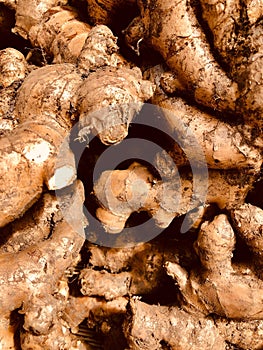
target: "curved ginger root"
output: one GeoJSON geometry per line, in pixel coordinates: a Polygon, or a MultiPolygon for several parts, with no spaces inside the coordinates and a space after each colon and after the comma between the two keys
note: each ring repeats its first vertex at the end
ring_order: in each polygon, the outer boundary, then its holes
{"type": "MultiPolygon", "coordinates": [[[[75,65],[65,63],[47,66],[37,69],[29,74],[17,92],[14,114],[19,119],[20,125],[9,135],[0,139],[1,178],[0,182],[1,202],[0,227],[20,216],[39,198],[45,183],[49,189],[57,189],[70,184],[76,176],[74,157],[70,150],[64,151],[67,153],[56,167],[58,171],[56,178],[54,172],[55,164],[61,144],[68,135],[77,117],[80,118],[80,126],[79,139],[86,140],[91,131],[99,134],[101,141],[107,144],[119,142],[126,136],[129,124],[134,115],[141,107],[143,101],[149,99],[153,92],[153,84],[147,81],[143,81],[139,68],[132,69],[121,67],[103,67],[90,74],[85,80],[75,65]],[[63,173],[64,179],[57,179],[63,173]]],[[[92,50],[88,59],[86,50],[84,59],[79,62],[83,66],[92,59],[92,50]]],[[[95,37],[105,29],[100,27],[93,31],[95,37]]],[[[104,38],[108,41],[112,33],[107,29],[104,38]]],[[[109,56],[104,56],[107,62],[98,60],[98,64],[107,65],[109,56]]],[[[88,64],[86,74],[90,68],[88,64]]],[[[107,49],[107,45],[102,47],[107,49]]]]}
{"type": "Polygon", "coordinates": [[[198,196],[206,195],[205,203],[197,197],[195,203],[191,202],[193,190],[193,179],[189,173],[182,173],[179,181],[177,176],[168,178],[166,182],[155,179],[148,169],[138,163],[134,163],[126,170],[104,171],[94,186],[94,192],[101,206],[97,211],[97,217],[102,223],[107,232],[116,233],[121,232],[124,227],[127,220],[133,212],[146,211],[153,217],[159,227],[165,228],[170,224],[174,217],[182,215],[199,206],[203,206],[206,203],[216,203],[221,209],[225,208],[229,209],[243,203],[248,190],[251,186],[251,178],[247,177],[241,179],[239,173],[213,170],[209,170],[208,188],[206,193],[205,185],[200,177],[199,189],[204,191],[198,196]],[[222,198],[222,193],[226,194],[222,198]]]}
{"type": "MultiPolygon", "coordinates": [[[[63,308],[63,292],[58,292],[60,282],[66,270],[76,259],[85,240],[82,222],[83,224],[82,204],[84,199],[83,186],[79,183],[68,189],[71,196],[71,203],[66,203],[68,214],[75,210],[71,215],[70,224],[59,216],[57,222],[54,218],[51,237],[41,242],[26,247],[23,251],[11,253],[4,253],[0,254],[0,284],[1,288],[0,303],[0,312],[1,316],[0,329],[0,335],[4,334],[8,328],[10,319],[11,312],[22,307],[21,313],[24,313],[24,328],[33,334],[44,335],[48,334],[53,325],[55,325],[58,319],[60,310],[63,308]],[[76,228],[78,224],[78,233],[71,227],[72,223],[76,228]]],[[[5,344],[5,339],[0,336],[0,344],[5,344]]],[[[53,200],[57,203],[56,199],[53,200]]]]}
{"type": "MultiPolygon", "coordinates": [[[[231,169],[246,168],[253,173],[259,173],[262,163],[262,156],[260,151],[248,140],[247,141],[237,127],[221,120],[186,103],[182,98],[176,97],[169,97],[164,94],[159,93],[151,99],[153,103],[161,107],[165,118],[169,126],[169,129],[173,131],[175,140],[180,143],[187,157],[183,158],[177,162],[177,157],[175,156],[176,165],[185,165],[188,158],[194,159],[195,155],[196,149],[191,142],[191,133],[195,141],[197,140],[204,153],[208,167],[214,169],[231,169]]],[[[175,149],[170,151],[170,155],[181,153],[179,147],[175,143],[175,149]]]]}
{"type": "Polygon", "coordinates": [[[17,120],[15,120],[14,111],[14,103],[19,85],[20,85],[28,72],[28,65],[22,53],[15,49],[11,48],[7,48],[0,51],[0,69],[1,73],[0,80],[0,133],[3,133],[8,130],[9,131],[13,129],[17,124],[17,120]]]}
{"type": "Polygon", "coordinates": [[[262,116],[263,111],[262,107],[263,81],[262,70],[263,60],[262,55],[263,45],[262,41],[263,29],[262,23],[263,9],[262,1],[255,1],[249,0],[241,3],[236,0],[228,0],[223,3],[217,0],[212,2],[204,0],[201,0],[203,18],[205,19],[213,34],[213,40],[215,47],[220,54],[222,59],[227,63],[230,68],[230,76],[239,84],[239,97],[237,105],[238,112],[243,115],[245,120],[253,131],[254,135],[254,139],[258,138],[256,142],[262,147],[262,133],[263,129],[262,116]]]}
{"type": "Polygon", "coordinates": [[[186,0],[180,1],[147,0],[145,1],[139,1],[141,16],[133,21],[126,31],[126,37],[127,41],[130,46],[136,47],[141,40],[146,40],[150,45],[161,53],[169,67],[178,73],[180,80],[190,91],[193,90],[196,101],[207,106],[220,110],[225,110],[234,111],[238,91],[237,84],[230,80],[211,54],[209,45],[203,32],[196,18],[193,10],[186,0]]]}
{"type": "Polygon", "coordinates": [[[247,268],[240,264],[232,265],[231,260],[235,243],[235,236],[232,228],[225,215],[222,214],[214,218],[212,222],[205,222],[201,227],[195,247],[200,259],[202,267],[194,270],[189,274],[182,267],[175,263],[167,262],[166,267],[168,274],[173,277],[178,285],[187,304],[187,308],[189,308],[207,315],[212,313],[234,319],[243,319],[250,320],[263,318],[263,282],[259,279],[247,268]]]}

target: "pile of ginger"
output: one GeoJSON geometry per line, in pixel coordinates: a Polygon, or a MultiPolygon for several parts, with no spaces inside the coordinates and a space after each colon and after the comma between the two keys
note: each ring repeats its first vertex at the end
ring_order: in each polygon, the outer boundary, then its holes
{"type": "Polygon", "coordinates": [[[0,349],[7,350],[171,349],[176,350],[254,350],[263,348],[263,183],[262,177],[263,121],[263,3],[259,0],[213,0],[182,1],[154,0],[0,0],[0,309],[0,349]],[[93,180],[94,168],[103,151],[120,147],[133,138],[149,140],[164,150],[156,151],[151,162],[135,156],[112,168],[105,167],[93,180]],[[139,117],[151,107],[150,119],[145,126],[139,117]],[[182,234],[182,224],[188,222],[187,231],[182,234]],[[140,227],[140,222],[149,220],[150,224],[140,227]],[[149,125],[166,125],[159,129],[149,125]],[[202,152],[201,162],[197,150],[202,152]]]}

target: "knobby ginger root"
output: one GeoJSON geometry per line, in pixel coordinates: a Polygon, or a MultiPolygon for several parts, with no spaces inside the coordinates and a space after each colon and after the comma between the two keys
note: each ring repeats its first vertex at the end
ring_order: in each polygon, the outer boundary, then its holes
{"type": "Polygon", "coordinates": [[[12,48],[7,48],[0,51],[0,69],[1,73],[0,80],[0,133],[12,130],[17,124],[14,114],[15,101],[17,90],[28,72],[29,67],[22,53],[12,48]]]}
{"type": "Polygon", "coordinates": [[[263,6],[261,1],[246,1],[242,4],[237,1],[227,1],[221,4],[219,1],[209,2],[201,0],[202,10],[202,15],[211,29],[213,36],[213,42],[222,59],[229,65],[230,71],[230,75],[238,84],[240,97],[237,104],[237,110],[244,115],[246,122],[250,124],[251,128],[254,129],[254,138],[260,138],[256,142],[262,145],[262,132],[263,128],[262,119],[262,96],[263,92],[262,87],[263,80],[262,73],[262,52],[263,48],[262,37],[263,29],[262,24],[263,6]]]}
{"type": "MultiPolygon", "coordinates": [[[[102,141],[106,143],[120,142],[127,134],[128,125],[132,117],[141,107],[141,102],[150,98],[153,92],[153,86],[150,82],[142,81],[140,69],[118,68],[120,60],[115,54],[117,49],[115,38],[109,29],[104,26],[95,29],[91,32],[86,45],[83,41],[89,34],[89,28],[85,26],[85,38],[82,35],[83,31],[77,24],[76,28],[76,35],[80,32],[83,42],[75,41],[65,43],[69,50],[73,50],[72,56],[75,63],[79,63],[80,72],[75,65],[63,64],[43,67],[29,74],[17,93],[13,117],[19,119],[20,124],[8,138],[3,137],[0,141],[1,172],[3,182],[0,186],[2,195],[3,209],[0,216],[0,223],[1,227],[24,213],[40,196],[44,182],[50,190],[71,184],[75,177],[75,167],[73,155],[68,149],[64,155],[62,164],[58,164],[60,172],[66,173],[66,178],[63,184],[56,185],[54,177],[54,167],[60,145],[69,132],[79,114],[85,122],[80,133],[80,138],[84,141],[92,129],[100,133],[102,141]],[[104,69],[89,75],[89,68],[93,69],[103,67],[104,69]],[[83,80],[83,69],[88,76],[87,81],[83,80]],[[8,184],[4,183],[5,176],[8,172],[8,184]],[[85,102],[86,97],[94,103],[85,102]],[[133,102],[135,107],[126,106],[133,102]],[[81,60],[77,62],[76,54],[81,60]],[[111,69],[110,65],[117,66],[111,69]],[[21,188],[18,192],[13,190],[21,188]],[[111,104],[110,110],[106,109],[111,104]],[[18,183],[23,183],[22,187],[18,183]]],[[[45,26],[45,21],[36,26],[31,26],[41,36],[41,28],[50,34],[50,46],[58,38],[55,34],[63,28],[63,18],[70,18],[68,31],[75,22],[75,14],[61,8],[57,8],[48,12],[46,21],[50,20],[50,32],[45,26]]],[[[58,42],[54,45],[59,49],[58,56],[70,61],[66,54],[62,56],[63,48],[58,42]]],[[[7,97],[10,102],[11,92],[7,97]]],[[[10,130],[14,125],[9,125],[10,130]]]]}
{"type": "Polygon", "coordinates": [[[142,349],[146,350],[155,349],[195,349],[229,349],[229,345],[237,346],[243,349],[260,350],[263,344],[262,337],[262,320],[248,321],[229,320],[225,318],[199,318],[192,314],[187,313],[175,306],[171,306],[149,305],[135,299],[130,302],[129,311],[125,323],[124,328],[129,344],[132,349],[142,349]]]}
{"type": "Polygon", "coordinates": [[[204,222],[201,227],[195,246],[201,262],[201,267],[193,270],[189,273],[177,264],[168,262],[166,266],[169,275],[173,277],[179,286],[185,300],[188,310],[192,309],[207,315],[212,313],[234,319],[252,320],[263,318],[263,283],[261,279],[257,278],[249,268],[245,268],[242,264],[232,264],[231,260],[235,244],[235,236],[232,228],[226,216],[222,214],[214,218],[212,222],[204,222]]]}
{"type": "Polygon", "coordinates": [[[246,244],[255,256],[257,264],[258,263],[261,265],[263,262],[262,258],[263,256],[263,210],[260,208],[247,203],[245,203],[231,212],[231,217],[233,221],[233,225],[240,237],[244,240],[246,244]]]}
{"type": "Polygon", "coordinates": [[[62,5],[67,3],[67,1],[59,0],[38,0],[29,2],[22,0],[1,0],[1,2],[15,11],[16,17],[16,22],[15,27],[13,31],[21,36],[26,39],[28,38],[28,33],[31,27],[39,22],[44,13],[51,8],[58,5],[62,5]]]}
{"type": "Polygon", "coordinates": [[[104,144],[108,145],[120,142],[127,136],[129,124],[134,116],[141,108],[143,104],[142,102],[149,99],[152,95],[154,89],[152,84],[147,81],[142,80],[141,71],[135,67],[133,69],[125,68],[113,68],[107,67],[90,74],[81,85],[78,91],[78,101],[77,108],[79,112],[79,123],[80,127],[79,140],[84,141],[93,129],[95,135],[98,134],[99,138],[104,144]]]}
{"type": "Polygon", "coordinates": [[[59,210],[58,202],[51,193],[45,193],[39,201],[23,215],[23,217],[10,223],[10,224],[0,229],[1,242],[0,253],[8,252],[9,253],[14,253],[23,250],[33,244],[36,244],[48,238],[53,225],[58,219],[61,214],[59,210]]]}
{"type": "Polygon", "coordinates": [[[77,12],[72,7],[60,7],[58,6],[50,8],[36,24],[29,29],[28,36],[30,41],[34,47],[39,47],[52,57],[53,55],[53,63],[61,63],[65,62],[72,63],[76,63],[90,30],[91,29],[89,25],[79,20],[77,12]]]}
{"type": "Polygon", "coordinates": [[[117,39],[113,34],[109,28],[103,25],[98,25],[91,29],[90,25],[79,20],[77,12],[71,7],[61,7],[57,6],[52,8],[44,14],[43,18],[35,25],[31,27],[28,33],[29,40],[34,47],[38,47],[49,56],[53,58],[53,63],[76,63],[83,74],[87,74],[89,70],[95,70],[100,67],[105,66],[119,66],[124,65],[125,61],[118,53],[117,39]]]}
{"type": "MultiPolygon", "coordinates": [[[[236,126],[233,126],[212,116],[207,113],[201,111],[197,108],[189,105],[182,99],[178,97],[173,98],[169,98],[163,94],[162,96],[158,95],[152,98],[152,102],[163,108],[162,111],[170,129],[173,131],[175,141],[179,143],[180,147],[184,150],[186,157],[182,157],[177,161],[176,155],[174,158],[177,165],[185,165],[189,159],[195,159],[196,148],[191,141],[191,132],[195,142],[197,141],[204,153],[208,168],[221,169],[228,169],[247,168],[254,172],[259,172],[262,162],[261,152],[248,140],[242,134],[236,126]]],[[[181,152],[176,143],[175,148],[175,155],[181,152]]],[[[172,156],[173,152],[171,149],[170,153],[172,156]]]]}
{"type": "MultiPolygon", "coordinates": [[[[84,241],[84,233],[74,231],[71,226],[72,222],[81,227],[83,219],[82,209],[83,197],[83,188],[79,183],[67,190],[73,193],[71,197],[72,203],[67,203],[68,213],[72,208],[79,209],[75,212],[70,224],[61,219],[54,224],[51,237],[46,240],[36,244],[31,245],[22,251],[15,253],[4,253],[0,254],[0,274],[1,292],[0,303],[1,327],[4,333],[8,326],[11,312],[16,309],[22,308],[21,312],[24,313],[24,329],[36,334],[47,334],[58,319],[60,310],[64,303],[64,292],[58,292],[59,287],[59,283],[63,276],[65,271],[77,257],[84,241]]],[[[3,345],[6,340],[0,336],[3,345]]]]}
{"type": "Polygon", "coordinates": [[[14,83],[15,81],[22,80],[25,78],[28,66],[28,65],[22,53],[15,49],[11,48],[6,48],[8,49],[1,50],[0,53],[0,71],[1,69],[0,86],[1,88],[5,88],[8,87],[14,83]]]}
{"type": "MultiPolygon", "coordinates": [[[[0,150],[2,180],[0,184],[1,192],[1,200],[2,204],[0,218],[0,226],[3,226],[25,212],[40,196],[42,192],[44,182],[48,183],[54,172],[54,168],[58,150],[63,140],[66,136],[72,124],[71,117],[71,102],[69,97],[73,94],[72,90],[76,89],[82,81],[72,65],[61,66],[54,66],[44,67],[34,71],[26,78],[17,95],[15,112],[19,117],[20,121],[20,125],[13,130],[12,134],[2,137],[0,141],[0,150]],[[45,102],[41,103],[46,96],[45,102]]],[[[73,171],[72,169],[70,181],[71,180],[73,171]]]]}
{"type": "Polygon", "coordinates": [[[170,241],[169,249],[165,249],[162,245],[146,243],[131,248],[113,249],[105,249],[95,246],[91,246],[89,250],[91,257],[89,261],[90,267],[82,270],[79,277],[81,285],[81,294],[89,296],[98,296],[103,297],[108,300],[121,296],[136,295],[146,295],[155,292],[161,286],[166,274],[162,264],[168,259],[172,259],[176,256],[181,256],[176,243],[170,241]]]}
{"type": "MultiPolygon", "coordinates": [[[[121,232],[124,227],[127,220],[132,213],[138,211],[147,211],[155,220],[157,225],[164,228],[168,226],[175,217],[185,214],[190,210],[202,205],[206,203],[216,203],[221,209],[234,207],[244,202],[246,195],[252,184],[252,180],[250,176],[246,175],[242,178],[239,173],[215,170],[209,170],[208,187],[203,183],[202,174],[198,177],[198,188],[203,191],[205,203],[201,199],[197,198],[195,203],[191,202],[193,190],[193,178],[190,173],[180,173],[180,180],[175,176],[171,177],[166,180],[162,181],[155,179],[148,169],[138,163],[133,163],[128,169],[124,170],[104,171],[94,186],[94,192],[101,206],[96,213],[98,218],[102,223],[106,231],[113,233],[121,232]],[[224,198],[221,193],[225,193],[224,198]]],[[[166,170],[161,169],[161,174],[166,170]]]]}
{"type": "Polygon", "coordinates": [[[129,345],[133,349],[143,350],[170,348],[180,350],[198,350],[203,349],[210,350],[225,350],[225,343],[223,338],[219,333],[212,319],[206,318],[199,318],[175,307],[160,306],[147,304],[137,300],[131,300],[129,307],[129,312],[124,329],[129,345]]]}
{"type": "Polygon", "coordinates": [[[176,1],[149,0],[145,1],[139,1],[141,16],[133,21],[127,30],[126,37],[129,44],[135,47],[140,40],[144,40],[161,53],[169,67],[177,72],[182,83],[187,86],[189,90],[193,90],[194,96],[196,101],[210,107],[221,110],[235,111],[235,105],[238,91],[237,84],[230,80],[211,54],[209,45],[191,6],[187,1],[174,2],[176,1]]]}
{"type": "Polygon", "coordinates": [[[64,156],[61,164],[57,164],[57,168],[68,176],[61,184],[56,183],[54,172],[55,163],[60,146],[72,127],[78,115],[82,118],[80,136],[84,141],[92,129],[101,134],[101,139],[106,143],[118,142],[126,136],[129,122],[144,100],[149,98],[153,92],[153,85],[149,82],[143,81],[139,69],[117,68],[107,67],[92,73],[84,81],[74,65],[64,63],[43,67],[30,73],[21,86],[17,94],[16,103],[14,114],[19,118],[20,124],[8,138],[3,137],[0,141],[0,148],[2,184],[0,180],[3,208],[0,215],[0,226],[3,226],[25,212],[39,197],[42,192],[44,182],[51,190],[71,184],[75,177],[75,165],[72,153],[68,150],[64,156]],[[106,107],[111,103],[110,112],[106,107]],[[134,103],[134,108],[128,105],[134,103]],[[18,182],[24,184],[19,186],[18,182]],[[3,176],[8,173],[7,177],[3,176]]]}

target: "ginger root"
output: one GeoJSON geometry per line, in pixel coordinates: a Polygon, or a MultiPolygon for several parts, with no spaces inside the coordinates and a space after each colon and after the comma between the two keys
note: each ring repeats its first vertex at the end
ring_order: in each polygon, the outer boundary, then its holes
{"type": "Polygon", "coordinates": [[[238,94],[237,84],[229,79],[211,54],[209,45],[192,8],[186,1],[177,2],[173,1],[172,2],[159,0],[138,1],[141,15],[132,22],[126,31],[126,39],[129,45],[136,48],[139,41],[144,40],[161,53],[167,65],[173,70],[178,73],[180,80],[194,95],[196,101],[207,106],[220,110],[235,111],[235,105],[238,94]]]}
{"type": "MultiPolygon", "coordinates": [[[[1,173],[2,175],[0,183],[2,207],[0,217],[0,228],[23,214],[41,195],[45,183],[49,189],[55,189],[67,186],[76,178],[76,172],[74,158],[70,150],[65,150],[66,154],[57,166],[58,175],[54,174],[56,161],[61,144],[68,135],[77,117],[81,118],[79,137],[83,142],[87,139],[90,132],[94,130],[95,134],[100,133],[102,142],[113,143],[121,141],[127,134],[129,123],[134,115],[141,107],[143,101],[149,99],[153,92],[153,85],[149,82],[143,80],[139,69],[103,67],[92,73],[84,80],[75,65],[66,63],[42,67],[31,72],[26,78],[17,93],[14,111],[14,116],[19,118],[19,125],[12,134],[2,138],[0,142],[1,173]],[[65,176],[62,180],[55,180],[63,171],[65,176]],[[111,104],[110,111],[106,108],[111,104]],[[134,102],[134,108],[129,106],[134,102]],[[18,182],[24,184],[19,186],[18,182]]],[[[104,66],[106,61],[98,61],[104,66]]],[[[96,38],[98,31],[94,30],[94,34],[96,38]]],[[[107,28],[106,35],[111,32],[107,28]]],[[[86,72],[90,71],[88,66],[86,72]]]]}
{"type": "Polygon", "coordinates": [[[135,299],[129,303],[128,314],[124,326],[124,330],[128,340],[129,346],[133,349],[176,349],[180,350],[193,349],[211,349],[215,350],[226,349],[239,347],[242,349],[258,350],[262,348],[262,320],[249,322],[245,321],[229,320],[224,318],[214,319],[209,317],[203,318],[196,317],[196,315],[189,314],[175,306],[170,306],[150,305],[135,299]]]}
{"type": "Polygon", "coordinates": [[[79,251],[85,239],[84,233],[77,232],[72,229],[71,225],[74,221],[83,231],[83,216],[82,212],[83,192],[83,188],[79,182],[67,191],[72,191],[71,203],[67,203],[68,211],[73,207],[78,209],[78,214],[74,213],[71,224],[67,223],[64,219],[58,218],[51,230],[52,236],[41,242],[26,247],[22,251],[11,253],[1,253],[0,258],[1,262],[0,267],[0,276],[1,292],[0,303],[1,325],[1,341],[4,347],[5,341],[4,334],[9,325],[10,313],[14,310],[22,308],[20,312],[24,314],[24,328],[33,334],[46,335],[56,322],[60,311],[63,305],[63,293],[57,292],[59,286],[59,282],[63,277],[65,271],[78,256],[79,251]]]}
{"type": "Polygon", "coordinates": [[[191,315],[176,307],[172,307],[152,305],[148,305],[135,299],[130,302],[129,309],[129,316],[125,325],[125,333],[128,339],[129,346],[133,349],[142,349],[146,350],[151,349],[159,349],[168,348],[180,350],[188,350],[193,349],[200,350],[200,348],[210,350],[225,350],[224,338],[218,332],[213,320],[206,318],[201,319],[195,316],[191,315]]]}
{"type": "Polygon", "coordinates": [[[0,0],[1,49],[0,54],[0,306],[0,348],[29,350],[146,349],[181,349],[258,350],[263,348],[262,211],[260,196],[262,157],[262,6],[259,0],[194,1],[138,0],[70,0],[0,0]],[[122,159],[115,169],[104,167],[103,173],[95,176],[95,161],[99,161],[103,150],[119,150],[116,144],[135,136],[157,143],[165,151],[154,153],[147,164],[147,150],[142,149],[142,157],[122,159]],[[75,179],[82,173],[86,193],[85,204],[91,215],[97,216],[107,232],[95,231],[82,214],[84,198],[82,186],[75,179]],[[139,112],[146,110],[145,101],[157,105],[156,112],[147,114],[148,122],[142,125],[139,112]],[[184,221],[188,223],[188,232],[181,234],[184,221]],[[113,248],[98,245],[114,241],[113,248]],[[135,226],[150,217],[154,220],[135,226]],[[85,242],[84,228],[87,239],[97,243],[85,242]],[[98,179],[93,187],[92,175],[98,179]],[[106,233],[121,233],[114,236],[106,233]]]}
{"type": "MultiPolygon", "coordinates": [[[[148,211],[155,221],[158,226],[164,228],[168,226],[175,217],[185,214],[191,210],[206,203],[216,203],[221,209],[235,207],[244,202],[247,192],[251,187],[251,176],[240,177],[238,173],[232,172],[213,170],[209,170],[208,188],[202,187],[202,177],[200,176],[199,190],[203,188],[203,192],[199,192],[200,198],[196,198],[195,203],[191,200],[193,192],[193,180],[191,174],[187,173],[181,173],[180,181],[174,176],[162,181],[155,179],[148,169],[138,163],[134,163],[126,170],[104,171],[94,186],[94,192],[99,202],[100,206],[96,213],[98,218],[102,223],[107,232],[116,233],[121,232],[124,227],[127,220],[132,213],[138,211],[148,211]],[[204,194],[205,203],[201,198],[204,194]],[[224,191],[225,197],[221,196],[224,191]]],[[[166,167],[164,163],[164,168],[161,173],[165,171],[166,167]]]]}
{"type": "Polygon", "coordinates": [[[199,256],[201,264],[199,268],[193,269],[190,274],[177,264],[168,262],[166,266],[168,274],[173,277],[178,284],[186,303],[186,307],[202,313],[206,315],[213,313],[233,319],[241,319],[245,320],[262,319],[263,315],[262,303],[263,299],[263,283],[249,268],[244,266],[240,263],[232,264],[231,260],[235,244],[235,237],[234,232],[226,216],[222,214],[215,217],[212,222],[204,222],[201,227],[195,246],[197,252],[199,256]]]}
{"type": "Polygon", "coordinates": [[[157,94],[150,100],[155,104],[161,107],[166,121],[167,121],[169,129],[173,132],[175,141],[179,143],[180,147],[183,149],[186,156],[178,159],[177,155],[181,151],[176,143],[175,150],[170,151],[171,156],[175,153],[174,159],[178,166],[182,166],[186,164],[189,158],[194,160],[196,149],[190,141],[189,129],[195,139],[203,150],[208,167],[212,169],[229,169],[246,168],[257,174],[262,164],[262,156],[260,151],[255,147],[253,143],[246,139],[237,126],[234,126],[202,111],[197,108],[186,103],[183,99],[178,97],[170,98],[164,95],[157,94]]]}

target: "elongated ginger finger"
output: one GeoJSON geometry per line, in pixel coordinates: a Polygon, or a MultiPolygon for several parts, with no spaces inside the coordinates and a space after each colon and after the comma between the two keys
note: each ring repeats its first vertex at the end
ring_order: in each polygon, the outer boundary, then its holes
{"type": "Polygon", "coordinates": [[[255,206],[248,203],[246,203],[231,211],[231,217],[233,221],[233,225],[239,235],[245,242],[249,248],[254,254],[259,264],[263,263],[263,210],[260,208],[255,206]]]}
{"type": "Polygon", "coordinates": [[[139,1],[141,16],[133,22],[127,30],[127,42],[136,47],[139,40],[146,40],[150,45],[161,53],[169,67],[177,72],[181,81],[193,92],[196,101],[207,106],[220,110],[235,111],[236,101],[238,94],[237,84],[231,81],[226,74],[215,60],[210,51],[210,47],[190,5],[186,0],[180,1],[146,0],[148,1],[139,1]]]}
{"type": "Polygon", "coordinates": [[[171,307],[156,305],[149,305],[138,300],[131,300],[129,307],[129,313],[124,328],[127,339],[130,347],[135,350],[146,350],[168,348],[180,350],[200,350],[200,348],[208,350],[225,350],[225,344],[224,340],[219,333],[212,319],[206,318],[199,318],[175,307],[171,307]]]}
{"type": "MultiPolygon", "coordinates": [[[[0,254],[1,295],[0,300],[1,329],[7,329],[12,311],[23,307],[21,312],[25,314],[24,319],[24,328],[39,334],[47,334],[58,316],[59,309],[61,309],[62,301],[60,297],[55,295],[60,287],[60,282],[66,270],[77,257],[84,241],[82,204],[84,198],[83,187],[80,182],[76,183],[64,193],[66,199],[69,194],[71,195],[71,202],[64,201],[65,210],[67,210],[69,223],[59,217],[51,229],[52,235],[48,239],[37,244],[34,244],[17,253],[4,253],[0,254]],[[71,225],[78,229],[76,232],[71,225]],[[70,212],[74,209],[74,213],[70,212]]],[[[61,297],[66,293],[62,292],[61,297]]]]}
{"type": "Polygon", "coordinates": [[[260,20],[263,14],[263,5],[261,1],[255,1],[249,0],[242,3],[236,0],[228,0],[224,2],[216,1],[207,1],[201,0],[202,14],[213,34],[213,40],[215,47],[220,54],[222,59],[228,64],[230,72],[230,76],[238,83],[240,96],[237,102],[237,111],[244,116],[245,121],[249,124],[254,136],[253,141],[262,147],[263,143],[262,136],[263,127],[262,118],[262,101],[263,87],[262,66],[263,62],[262,55],[263,45],[262,41],[263,29],[262,24],[260,20]]]}
{"type": "Polygon", "coordinates": [[[195,246],[201,262],[201,267],[194,269],[189,273],[178,264],[167,262],[167,270],[169,275],[173,277],[179,286],[186,303],[186,308],[207,315],[212,313],[233,319],[243,319],[250,320],[263,319],[263,282],[249,269],[240,264],[232,264],[231,260],[235,244],[235,236],[232,228],[225,215],[222,214],[214,218],[213,222],[205,222],[201,227],[195,246]]]}
{"type": "Polygon", "coordinates": [[[34,47],[38,47],[46,52],[48,55],[53,56],[53,63],[76,63],[77,58],[78,58],[91,28],[88,24],[79,20],[77,12],[71,7],[60,7],[58,6],[50,8],[34,26],[32,26],[28,32],[29,39],[34,47]]]}
{"type": "MultiPolygon", "coordinates": [[[[158,95],[152,98],[152,102],[163,108],[163,113],[171,132],[174,136],[175,141],[179,143],[180,147],[183,148],[187,158],[177,161],[175,155],[175,161],[177,165],[185,165],[188,159],[194,159],[196,152],[195,144],[191,141],[197,142],[200,148],[204,153],[208,168],[219,169],[229,169],[246,168],[255,173],[260,171],[262,160],[261,152],[248,140],[246,143],[245,137],[239,130],[237,126],[233,126],[202,111],[195,107],[188,105],[182,98],[169,98],[163,94],[162,96],[158,95]]],[[[180,153],[177,143],[174,150],[175,154],[180,153]]],[[[171,155],[173,154],[173,150],[171,150],[171,155]]]]}
{"type": "MultiPolygon", "coordinates": [[[[158,226],[164,228],[168,226],[176,216],[182,215],[197,207],[210,203],[215,203],[222,209],[226,208],[228,209],[233,208],[244,202],[246,195],[252,184],[252,178],[245,173],[243,179],[238,172],[234,171],[229,172],[216,170],[210,170],[208,174],[208,179],[204,181],[204,173],[195,172],[193,176],[187,171],[177,176],[172,176],[162,181],[155,179],[148,169],[138,163],[133,163],[128,169],[124,170],[104,171],[94,186],[94,192],[98,199],[100,204],[96,214],[107,232],[116,233],[121,232],[124,227],[127,220],[133,212],[146,211],[152,216],[158,226]],[[192,199],[194,189],[193,184],[193,178],[196,182],[195,185],[198,190],[195,195],[195,200],[192,199]],[[224,198],[221,193],[225,193],[224,198]]],[[[162,163],[161,174],[166,172],[166,165],[162,163]]]]}

